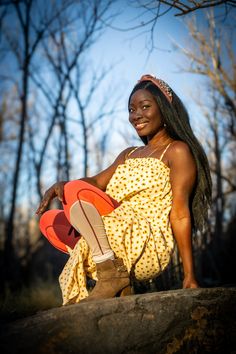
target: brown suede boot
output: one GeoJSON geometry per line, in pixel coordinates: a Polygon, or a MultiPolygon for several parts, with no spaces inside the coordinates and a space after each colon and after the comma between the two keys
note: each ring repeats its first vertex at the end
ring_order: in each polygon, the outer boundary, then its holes
{"type": "Polygon", "coordinates": [[[101,263],[97,263],[97,274],[98,280],[94,288],[91,292],[89,296],[81,301],[82,302],[92,301],[94,300],[112,298],[118,295],[123,296],[132,294],[131,293],[130,280],[129,275],[125,266],[122,259],[117,259],[113,260],[109,259],[101,263]]]}

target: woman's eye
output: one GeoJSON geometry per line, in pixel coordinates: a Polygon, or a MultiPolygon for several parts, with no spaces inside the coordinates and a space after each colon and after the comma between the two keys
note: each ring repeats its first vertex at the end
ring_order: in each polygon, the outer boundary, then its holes
{"type": "Polygon", "coordinates": [[[128,111],[129,113],[133,113],[134,112],[133,108],[129,108],[128,111]]]}
{"type": "Polygon", "coordinates": [[[143,108],[144,110],[150,107],[149,105],[144,105],[143,108]]]}

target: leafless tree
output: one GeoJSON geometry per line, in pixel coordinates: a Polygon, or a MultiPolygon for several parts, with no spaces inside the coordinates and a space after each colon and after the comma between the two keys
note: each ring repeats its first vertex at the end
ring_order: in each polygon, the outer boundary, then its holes
{"type": "Polygon", "coordinates": [[[12,241],[14,229],[14,219],[16,207],[16,202],[18,185],[20,174],[22,161],[26,122],[28,117],[29,78],[30,68],[38,48],[42,40],[47,34],[48,29],[54,26],[55,20],[60,12],[67,11],[73,2],[66,0],[62,1],[58,7],[55,3],[53,6],[45,6],[41,11],[37,0],[25,0],[23,1],[8,1],[1,3],[1,27],[5,46],[10,54],[11,60],[15,59],[21,76],[18,85],[18,91],[21,109],[19,120],[19,135],[17,141],[17,146],[16,159],[13,176],[12,185],[12,194],[10,204],[10,210],[7,218],[5,244],[4,250],[5,260],[5,268],[6,272],[10,267],[12,255],[12,241]],[[37,12],[37,20],[34,15],[35,11],[37,12]],[[15,21],[15,27],[11,27],[15,21]]]}
{"type": "Polygon", "coordinates": [[[179,0],[161,0],[157,1],[150,1],[142,5],[144,7],[148,9],[157,10],[156,15],[158,17],[162,15],[161,10],[160,4],[166,5],[169,7],[167,11],[168,11],[172,9],[178,10],[175,16],[182,16],[188,14],[192,12],[201,10],[202,9],[213,7],[217,7],[221,5],[225,6],[225,11],[227,12],[229,11],[231,7],[236,7],[236,1],[234,0],[189,0],[185,1],[179,0]]]}
{"type": "MultiPolygon", "coordinates": [[[[80,12],[80,19],[78,14],[75,26],[80,27],[81,31],[80,37],[75,41],[71,33],[65,33],[63,26],[57,34],[50,33],[50,46],[47,41],[43,43],[43,49],[47,67],[50,71],[50,75],[52,82],[51,87],[43,79],[42,74],[32,69],[31,77],[38,90],[41,91],[47,105],[51,106],[51,116],[47,118],[45,123],[48,127],[45,137],[39,137],[43,143],[41,147],[37,140],[33,141],[31,134],[31,143],[32,151],[36,151],[36,145],[39,157],[34,159],[38,182],[38,195],[42,196],[42,167],[45,160],[45,153],[53,133],[59,127],[59,134],[57,146],[58,157],[57,162],[58,179],[69,179],[72,162],[72,157],[75,153],[73,150],[73,141],[79,140],[79,148],[76,154],[80,156],[80,164],[83,168],[81,175],[86,176],[88,171],[89,140],[93,134],[93,129],[98,122],[113,113],[113,109],[105,112],[104,98],[101,105],[98,105],[98,99],[93,106],[98,108],[93,109],[92,119],[88,112],[98,89],[112,69],[93,69],[93,64],[88,64],[84,58],[84,54],[91,46],[104,29],[104,25],[100,21],[109,7],[109,3],[102,7],[99,2],[93,2],[94,9],[88,8],[80,12]],[[69,129],[72,122],[74,125],[73,130],[69,129]],[[73,104],[73,114],[70,108],[73,104]]],[[[109,103],[112,108],[112,92],[110,89],[109,103]]],[[[59,18],[60,23],[64,22],[59,18]]]]}
{"type": "Polygon", "coordinates": [[[203,113],[202,119],[206,121],[206,131],[205,136],[202,129],[202,141],[207,151],[213,180],[213,203],[210,217],[209,232],[207,237],[201,241],[203,248],[210,250],[204,243],[212,243],[211,252],[208,251],[210,262],[216,274],[220,279],[220,273],[215,256],[224,249],[224,234],[234,210],[235,206],[233,202],[236,190],[235,167],[236,129],[236,104],[235,100],[236,92],[235,80],[236,74],[236,60],[232,45],[235,34],[235,24],[230,27],[231,31],[224,32],[224,27],[216,26],[214,17],[212,13],[208,11],[207,16],[207,25],[205,29],[201,28],[194,19],[188,22],[189,33],[191,40],[191,45],[186,48],[175,44],[180,51],[185,55],[190,65],[186,65],[180,70],[196,74],[201,75],[205,78],[201,94],[195,99],[196,103],[203,113]]]}
{"type": "Polygon", "coordinates": [[[190,61],[191,65],[186,71],[204,76],[213,90],[219,93],[219,97],[221,100],[221,106],[225,113],[227,121],[226,123],[229,134],[235,139],[236,135],[236,108],[235,95],[236,87],[235,83],[236,71],[236,63],[234,51],[232,44],[235,36],[235,25],[230,26],[227,33],[223,33],[223,29],[216,26],[214,17],[212,13],[208,13],[207,17],[208,27],[207,32],[197,27],[197,23],[193,20],[188,23],[189,33],[195,44],[195,48],[182,48],[183,53],[187,56],[190,61]]]}
{"type": "Polygon", "coordinates": [[[54,3],[43,3],[38,0],[13,1],[0,2],[0,24],[2,32],[1,39],[1,58],[3,63],[15,63],[17,70],[17,75],[7,77],[3,70],[1,76],[6,83],[13,80],[17,89],[20,110],[16,127],[19,131],[16,140],[17,145],[15,154],[16,158],[13,171],[11,196],[9,204],[10,208],[7,216],[4,251],[5,257],[5,274],[6,278],[11,272],[11,265],[14,266],[13,257],[13,247],[14,223],[16,213],[17,197],[19,190],[25,152],[28,143],[30,144],[32,161],[37,170],[38,192],[41,193],[41,187],[40,182],[42,166],[48,150],[48,145],[54,130],[59,127],[59,139],[60,143],[58,159],[59,165],[63,164],[66,177],[69,177],[69,156],[67,119],[68,115],[67,109],[71,95],[77,87],[72,88],[71,83],[72,73],[78,63],[78,58],[96,41],[103,31],[105,24],[100,20],[104,17],[109,23],[106,13],[112,1],[95,0],[90,7],[85,0],[78,3],[73,0],[65,0],[54,3]],[[43,138],[39,131],[40,121],[37,122],[37,128],[34,127],[29,106],[30,100],[33,100],[33,96],[38,98],[34,101],[35,111],[39,108],[37,100],[43,100],[49,106],[45,110],[49,115],[45,116],[44,122],[48,123],[46,133],[43,138]],[[47,78],[42,74],[42,70],[51,66],[51,72],[47,72],[47,78]],[[56,83],[52,77],[52,70],[56,76],[56,83]],[[41,145],[34,144],[41,140],[41,145]],[[35,139],[38,133],[38,141],[35,139]]]}
{"type": "Polygon", "coordinates": [[[133,25],[125,27],[118,27],[110,26],[114,29],[125,32],[141,30],[142,32],[147,34],[146,47],[150,54],[156,47],[156,36],[157,38],[156,27],[159,19],[169,13],[174,12],[174,16],[178,16],[187,17],[193,13],[198,13],[207,8],[218,10],[216,17],[217,17],[219,22],[223,22],[231,13],[236,7],[236,0],[188,0],[184,1],[180,0],[152,0],[148,1],[136,0],[127,1],[127,5],[135,10],[135,16],[131,18],[133,25]]]}

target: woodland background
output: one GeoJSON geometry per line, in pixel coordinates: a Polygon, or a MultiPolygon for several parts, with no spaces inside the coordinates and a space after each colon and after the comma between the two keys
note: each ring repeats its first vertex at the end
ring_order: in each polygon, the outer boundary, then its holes
{"type": "MultiPolygon", "coordinates": [[[[1,313],[4,320],[9,320],[61,304],[61,295],[57,279],[68,257],[53,248],[40,234],[35,210],[46,189],[57,180],[68,180],[90,175],[97,172],[111,163],[119,152],[127,146],[141,144],[133,132],[127,128],[127,113],[124,108],[128,95],[124,96],[124,82],[131,89],[135,82],[128,77],[117,76],[116,68],[120,61],[113,60],[107,65],[96,61],[96,44],[109,32],[111,36],[128,34],[133,41],[137,41],[148,62],[149,55],[161,59],[162,53],[158,48],[159,40],[157,28],[160,21],[171,16],[183,19],[188,33],[188,45],[182,47],[175,38],[172,44],[172,56],[181,55],[183,64],[178,70],[179,78],[189,73],[189,88],[194,85],[193,77],[200,78],[200,93],[187,99],[190,111],[193,100],[200,112],[191,123],[209,158],[213,182],[213,205],[209,215],[208,227],[203,234],[194,235],[193,241],[197,275],[201,286],[207,287],[236,285],[236,172],[235,148],[236,144],[236,104],[235,15],[236,1],[153,1],[65,0],[57,1],[23,0],[7,1],[1,0],[0,5],[0,173],[0,249],[1,313]],[[116,20],[134,13],[124,29],[116,25],[116,20]]],[[[181,288],[181,261],[175,252],[171,265],[161,276],[151,282],[136,283],[136,293],[181,288]]],[[[141,73],[151,73],[147,63],[141,73]]],[[[136,79],[140,76],[138,67],[136,79]]],[[[51,207],[58,207],[56,201],[51,207]]]]}

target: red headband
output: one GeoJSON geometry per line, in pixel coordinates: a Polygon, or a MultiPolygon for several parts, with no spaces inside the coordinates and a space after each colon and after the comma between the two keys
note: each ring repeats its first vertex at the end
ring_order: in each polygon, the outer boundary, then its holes
{"type": "Polygon", "coordinates": [[[172,100],[172,91],[168,84],[164,82],[164,81],[153,76],[148,74],[145,75],[144,74],[138,82],[140,82],[139,83],[143,81],[151,81],[154,85],[158,87],[166,97],[171,104],[172,100]]]}

